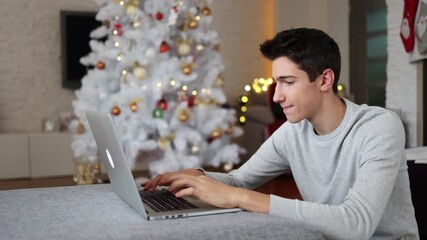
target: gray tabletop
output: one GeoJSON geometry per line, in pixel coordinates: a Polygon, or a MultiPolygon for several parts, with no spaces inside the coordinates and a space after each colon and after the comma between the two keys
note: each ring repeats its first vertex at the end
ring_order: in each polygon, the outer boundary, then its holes
{"type": "Polygon", "coordinates": [[[148,221],[144,219],[113,193],[110,184],[32,189],[0,191],[0,239],[157,239],[257,239],[323,239],[320,234],[312,232],[278,217],[262,214],[243,212],[177,219],[153,221],[148,221]]]}

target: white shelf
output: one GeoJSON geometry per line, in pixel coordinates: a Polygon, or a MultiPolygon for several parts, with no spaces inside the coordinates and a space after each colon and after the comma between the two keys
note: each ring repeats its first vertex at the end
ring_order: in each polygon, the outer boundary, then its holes
{"type": "Polygon", "coordinates": [[[72,133],[29,133],[27,134],[0,134],[0,179],[23,178],[32,178],[58,176],[70,175],[74,174],[74,167],[73,156],[71,148],[72,133]]]}

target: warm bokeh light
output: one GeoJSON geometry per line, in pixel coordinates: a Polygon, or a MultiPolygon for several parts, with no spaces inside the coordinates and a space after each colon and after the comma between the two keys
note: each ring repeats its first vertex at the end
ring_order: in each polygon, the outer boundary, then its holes
{"type": "Polygon", "coordinates": [[[247,96],[243,95],[241,98],[241,102],[243,103],[247,103],[249,99],[247,96]]]}

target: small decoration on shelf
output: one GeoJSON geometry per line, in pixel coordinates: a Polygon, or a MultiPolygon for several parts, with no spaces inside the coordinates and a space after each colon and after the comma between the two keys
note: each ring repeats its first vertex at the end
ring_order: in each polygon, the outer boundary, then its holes
{"type": "Polygon", "coordinates": [[[60,127],[59,120],[58,118],[54,117],[50,118],[42,118],[42,132],[58,132],[60,127]]]}

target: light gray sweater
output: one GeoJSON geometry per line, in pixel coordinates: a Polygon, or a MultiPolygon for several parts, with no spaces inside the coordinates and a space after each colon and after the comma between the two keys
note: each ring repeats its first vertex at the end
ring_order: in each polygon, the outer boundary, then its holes
{"type": "Polygon", "coordinates": [[[316,135],[312,125],[306,120],[294,124],[287,122],[282,125],[242,167],[227,174],[206,172],[207,176],[230,185],[252,189],[290,169],[304,201],[287,199],[270,194],[270,214],[277,215],[303,224],[309,228],[320,232],[329,239],[419,239],[414,210],[411,199],[404,146],[405,134],[401,121],[397,115],[390,111],[382,108],[355,104],[344,98],[347,107],[344,118],[339,127],[327,135],[316,135]]]}

